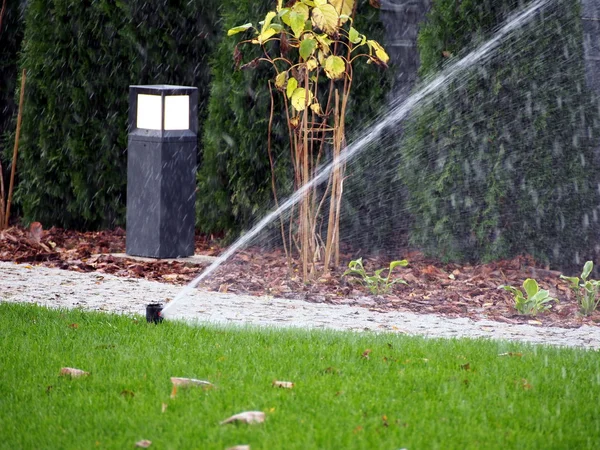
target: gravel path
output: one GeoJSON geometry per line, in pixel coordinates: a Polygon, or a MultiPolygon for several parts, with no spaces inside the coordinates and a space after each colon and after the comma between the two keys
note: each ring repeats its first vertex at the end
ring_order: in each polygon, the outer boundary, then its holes
{"type": "MultiPolygon", "coordinates": [[[[264,326],[285,326],[363,331],[382,331],[424,336],[451,338],[455,337],[488,338],[565,346],[570,346],[600,349],[600,327],[585,326],[575,329],[509,324],[485,320],[477,321],[466,318],[448,318],[432,315],[420,315],[409,312],[395,312],[381,313],[358,307],[310,303],[305,301],[217,293],[195,290],[192,294],[170,308],[168,318],[215,324],[246,324],[264,326]]],[[[173,298],[181,291],[182,287],[139,279],[121,278],[105,274],[75,272],[28,265],[0,262],[0,301],[31,303],[52,307],[79,308],[90,310],[144,315],[146,304],[173,298]]]]}

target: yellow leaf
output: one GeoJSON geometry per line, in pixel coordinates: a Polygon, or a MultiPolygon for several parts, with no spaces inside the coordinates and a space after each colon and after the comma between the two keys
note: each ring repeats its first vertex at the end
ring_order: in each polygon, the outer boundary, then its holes
{"type": "Polygon", "coordinates": [[[246,24],[229,29],[227,33],[228,36],[231,36],[244,31],[245,31],[253,26],[252,25],[251,23],[246,23],[246,24]]]}
{"type": "Polygon", "coordinates": [[[277,9],[278,13],[282,8],[283,0],[278,0],[277,9]]]}
{"type": "Polygon", "coordinates": [[[319,47],[322,51],[325,56],[327,56],[330,52],[330,45],[332,44],[332,40],[325,34],[321,34],[323,35],[317,35],[315,36],[319,45],[319,47]]]}
{"type": "Polygon", "coordinates": [[[313,57],[312,57],[306,62],[306,66],[309,71],[311,71],[318,67],[318,63],[316,59],[313,57]]]}
{"type": "Polygon", "coordinates": [[[377,42],[373,40],[368,40],[367,42],[370,48],[375,51],[375,55],[377,59],[386,65],[389,61],[389,57],[381,45],[377,42]]]}
{"type": "Polygon", "coordinates": [[[319,51],[317,55],[318,61],[322,66],[325,59],[326,54],[320,50],[319,51]]]}
{"type": "MultiPolygon", "coordinates": [[[[330,0],[331,6],[332,4],[339,16],[340,15],[351,16],[353,11],[354,7],[355,0],[330,0]]],[[[342,18],[341,23],[343,24],[347,20],[342,18]]]]}
{"type": "Polygon", "coordinates": [[[262,31],[260,35],[258,37],[258,43],[261,44],[277,33],[277,31],[273,28],[269,28],[267,29],[262,31]]]}
{"type": "Polygon", "coordinates": [[[287,82],[288,73],[287,71],[279,73],[276,77],[275,82],[275,84],[276,88],[281,89],[285,86],[286,80],[287,82]]]}
{"type": "Polygon", "coordinates": [[[310,107],[313,112],[318,115],[322,115],[322,111],[319,103],[314,103],[310,105],[310,107]]]}
{"type": "Polygon", "coordinates": [[[263,33],[269,28],[273,18],[276,16],[276,13],[272,11],[270,11],[266,16],[264,21],[262,29],[261,34],[263,33]]]}
{"type": "Polygon", "coordinates": [[[312,102],[312,92],[308,91],[304,88],[298,88],[294,90],[291,98],[292,106],[298,111],[303,111],[306,107],[306,106],[312,102]]]}
{"type": "Polygon", "coordinates": [[[331,55],[325,59],[324,65],[324,69],[328,78],[335,80],[341,78],[345,72],[345,62],[340,56],[331,55]]]}
{"type": "Polygon", "coordinates": [[[338,28],[338,22],[339,16],[334,7],[328,3],[324,5],[313,7],[312,16],[312,22],[314,27],[318,28],[324,32],[330,35],[335,34],[338,28]]]}
{"type": "Polygon", "coordinates": [[[349,31],[349,39],[351,43],[358,44],[360,41],[361,43],[361,36],[359,32],[353,27],[351,27],[349,31]]]}
{"type": "Polygon", "coordinates": [[[296,38],[299,38],[305,28],[305,21],[302,15],[296,12],[291,12],[289,15],[289,24],[296,38]]]}
{"type": "Polygon", "coordinates": [[[292,8],[294,12],[301,15],[303,19],[303,21],[307,21],[309,19],[310,15],[308,6],[300,2],[298,2],[294,4],[293,8],[292,8]]]}
{"type": "Polygon", "coordinates": [[[286,94],[289,100],[289,98],[291,98],[293,93],[296,89],[298,85],[298,83],[296,79],[292,76],[288,81],[287,84],[286,94]]]}

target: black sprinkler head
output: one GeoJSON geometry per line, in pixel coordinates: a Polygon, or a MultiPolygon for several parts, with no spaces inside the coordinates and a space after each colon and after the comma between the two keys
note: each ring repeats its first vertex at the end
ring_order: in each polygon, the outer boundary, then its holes
{"type": "Polygon", "coordinates": [[[161,316],[162,306],[160,303],[151,303],[146,306],[146,319],[148,323],[160,323],[165,319],[161,316]]]}

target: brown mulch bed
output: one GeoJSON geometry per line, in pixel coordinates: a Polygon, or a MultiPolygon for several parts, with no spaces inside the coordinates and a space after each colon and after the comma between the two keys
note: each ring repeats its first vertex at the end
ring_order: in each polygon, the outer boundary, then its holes
{"type": "MultiPolygon", "coordinates": [[[[524,256],[508,260],[476,265],[444,264],[412,250],[400,256],[409,260],[409,266],[395,268],[394,273],[408,282],[407,285],[396,284],[389,295],[371,295],[366,288],[342,276],[343,267],[308,284],[303,283],[296,267],[289,268],[285,256],[280,250],[246,249],[220,268],[204,283],[204,287],[215,291],[298,299],[314,302],[360,306],[385,313],[394,310],[441,314],[453,317],[483,318],[508,323],[526,323],[545,326],[578,327],[584,324],[600,326],[600,311],[586,317],[579,316],[575,297],[564,282],[559,279],[560,272],[538,266],[531,258],[524,256]],[[498,286],[505,284],[521,287],[523,281],[528,277],[537,279],[540,285],[561,301],[549,310],[532,318],[518,315],[514,309],[512,296],[498,286]]],[[[142,262],[125,258],[116,258],[110,253],[123,253],[125,249],[125,232],[121,229],[97,232],[78,232],[53,228],[45,230],[35,222],[29,230],[13,227],[0,232],[0,261],[10,261],[83,272],[103,272],[125,277],[142,278],[181,285],[186,284],[202,272],[203,266],[178,261],[168,262],[162,261],[142,262]]],[[[196,240],[196,254],[218,256],[222,249],[207,237],[199,236],[196,240]]],[[[390,263],[380,258],[365,259],[365,267],[369,273],[390,263]]],[[[348,255],[342,259],[345,265],[352,258],[348,255]]]]}

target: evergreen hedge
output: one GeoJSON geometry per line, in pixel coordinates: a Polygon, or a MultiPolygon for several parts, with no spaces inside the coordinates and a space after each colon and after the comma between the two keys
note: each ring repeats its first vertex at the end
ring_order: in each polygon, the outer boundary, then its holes
{"type": "Polygon", "coordinates": [[[18,106],[15,93],[19,79],[18,70],[18,55],[23,37],[23,12],[25,5],[21,0],[6,1],[6,7],[0,31],[0,160],[4,169],[5,188],[8,189],[8,180],[13,151],[15,122],[18,106]]]}
{"type": "MultiPolygon", "coordinates": [[[[208,98],[209,73],[207,61],[217,38],[218,0],[176,0],[166,3],[162,1],[134,0],[127,2],[104,0],[29,0],[25,22],[26,28],[21,66],[27,69],[28,77],[23,127],[23,138],[19,167],[20,182],[16,198],[22,206],[24,222],[38,220],[46,226],[55,225],[71,228],[104,228],[124,224],[126,173],[128,86],[132,84],[179,84],[199,87],[199,99],[208,98]]],[[[202,122],[206,106],[201,102],[199,115],[202,122]]]]}
{"type": "MultiPolygon", "coordinates": [[[[211,64],[213,80],[207,122],[205,127],[203,163],[198,178],[198,228],[205,232],[224,232],[234,235],[248,227],[274,205],[271,183],[271,171],[267,151],[268,120],[271,102],[267,82],[274,77],[267,63],[254,69],[235,71],[232,54],[239,39],[232,37],[221,40],[211,64]]],[[[347,131],[349,137],[367,125],[383,104],[390,85],[391,74],[359,60],[355,66],[353,88],[348,108],[347,131]]],[[[283,198],[291,194],[292,178],[289,146],[281,96],[275,91],[275,112],[272,133],[272,151],[275,163],[278,197],[283,198]]],[[[264,17],[267,11],[273,10],[276,2],[272,0],[235,0],[222,5],[223,30],[248,22],[256,22],[264,17]]],[[[370,38],[383,42],[384,29],[379,19],[379,10],[370,6],[368,0],[359,0],[356,27],[370,38]]],[[[358,200],[357,184],[345,197],[347,208],[352,208],[358,200]]],[[[242,49],[244,63],[256,56],[248,46],[242,49]]],[[[350,228],[360,225],[347,220],[345,226],[350,228]]]]}
{"type": "MultiPolygon", "coordinates": [[[[579,1],[575,0],[557,0],[533,22],[524,26],[522,34],[505,42],[491,61],[466,73],[461,81],[453,83],[436,97],[432,103],[417,110],[407,126],[407,137],[401,150],[402,162],[399,175],[409,192],[409,208],[413,221],[411,241],[431,254],[447,260],[483,261],[527,253],[542,261],[558,267],[580,264],[592,255],[598,231],[598,182],[600,171],[594,152],[600,132],[597,100],[585,86],[579,1]]],[[[460,55],[471,40],[480,41],[490,35],[489,30],[502,21],[517,2],[466,0],[457,5],[454,0],[435,0],[427,23],[419,35],[423,76],[436,72],[449,54],[460,55]]]]}

